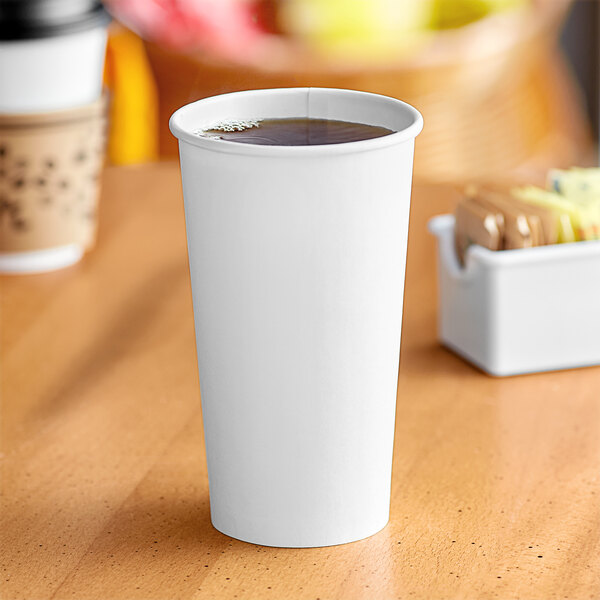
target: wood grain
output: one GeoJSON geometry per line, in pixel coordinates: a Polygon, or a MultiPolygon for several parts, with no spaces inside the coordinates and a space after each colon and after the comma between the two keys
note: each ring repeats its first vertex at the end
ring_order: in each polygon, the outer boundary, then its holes
{"type": "Polygon", "coordinates": [[[386,529],[370,539],[338,547],[302,550],[264,548],[232,540],[211,528],[179,174],[175,163],[148,167],[111,169],[105,175],[99,247],[76,266],[54,274],[1,278],[1,468],[3,497],[0,534],[0,596],[3,600],[265,598],[281,599],[412,598],[595,599],[600,597],[600,367],[503,379],[492,379],[438,346],[435,335],[436,306],[434,241],[424,230],[428,216],[449,210],[457,198],[450,188],[416,185],[413,196],[396,432],[391,521],[386,529]]]}

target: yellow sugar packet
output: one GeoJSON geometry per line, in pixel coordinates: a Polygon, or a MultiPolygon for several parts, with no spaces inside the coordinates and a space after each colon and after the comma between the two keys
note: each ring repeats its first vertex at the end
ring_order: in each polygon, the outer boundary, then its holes
{"type": "Polygon", "coordinates": [[[547,177],[547,185],[548,189],[564,196],[569,197],[578,197],[586,199],[600,200],[600,168],[577,168],[575,167],[568,170],[554,169],[549,170],[547,177]]]}
{"type": "Polygon", "coordinates": [[[594,168],[573,168],[568,170],[553,169],[548,174],[547,183],[548,187],[563,196],[568,200],[585,207],[593,221],[591,225],[591,232],[587,239],[600,239],[600,169],[594,168]]]}
{"type": "Polygon", "coordinates": [[[558,230],[558,243],[564,243],[582,240],[596,239],[595,228],[595,220],[593,212],[583,204],[575,202],[555,192],[549,191],[533,186],[525,186],[512,189],[511,194],[520,201],[545,207],[551,210],[556,214],[558,230]]]}
{"type": "Polygon", "coordinates": [[[531,225],[535,218],[539,221],[541,232],[539,243],[535,245],[550,245],[558,243],[559,227],[558,221],[556,218],[556,213],[546,207],[524,202],[510,195],[509,199],[513,202],[515,207],[525,212],[531,225]]]}

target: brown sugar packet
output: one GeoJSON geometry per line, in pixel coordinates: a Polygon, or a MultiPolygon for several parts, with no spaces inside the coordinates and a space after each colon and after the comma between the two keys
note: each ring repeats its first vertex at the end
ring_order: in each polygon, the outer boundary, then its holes
{"type": "Polygon", "coordinates": [[[558,236],[559,224],[555,215],[550,210],[540,206],[531,205],[516,199],[511,199],[514,205],[527,213],[528,218],[533,215],[539,219],[542,233],[542,239],[541,243],[535,245],[548,245],[558,243],[558,236]]]}
{"type": "MultiPolygon", "coordinates": [[[[562,211],[560,202],[549,202],[545,203],[531,199],[531,195],[537,197],[535,188],[531,186],[518,188],[486,184],[483,189],[505,197],[517,207],[521,207],[529,214],[537,214],[541,222],[544,240],[544,244],[550,244],[574,242],[576,238],[570,214],[562,211]]],[[[552,197],[552,193],[540,190],[543,199],[547,196],[552,197]]]]}
{"type": "Polygon", "coordinates": [[[492,250],[497,250],[501,249],[502,236],[497,224],[496,215],[492,212],[482,207],[470,198],[464,198],[458,205],[455,212],[455,244],[459,260],[463,265],[466,250],[472,244],[477,244],[492,250]]]}
{"type": "Polygon", "coordinates": [[[580,226],[583,214],[556,193],[540,189],[533,186],[525,186],[511,189],[510,194],[519,201],[531,207],[541,208],[549,213],[554,217],[556,230],[556,243],[567,243],[576,241],[577,238],[574,227],[574,222],[580,226]]]}
{"type": "Polygon", "coordinates": [[[515,249],[532,247],[544,243],[542,224],[539,216],[515,206],[510,197],[498,192],[471,188],[469,192],[475,194],[473,200],[486,209],[502,213],[504,217],[504,229],[501,249],[515,249]]]}
{"type": "Polygon", "coordinates": [[[491,202],[485,202],[485,200],[479,197],[481,188],[477,185],[471,184],[466,187],[464,191],[466,197],[470,198],[472,200],[494,214],[501,237],[503,237],[504,233],[505,222],[504,215],[501,209],[491,202]]]}
{"type": "Polygon", "coordinates": [[[492,200],[497,199],[501,202],[506,201],[524,212],[534,235],[534,245],[541,245],[554,244],[558,243],[559,224],[555,215],[552,211],[545,207],[528,203],[516,198],[506,191],[482,189],[480,193],[482,200],[488,197],[492,200]],[[540,235],[536,235],[541,227],[540,235]]]}

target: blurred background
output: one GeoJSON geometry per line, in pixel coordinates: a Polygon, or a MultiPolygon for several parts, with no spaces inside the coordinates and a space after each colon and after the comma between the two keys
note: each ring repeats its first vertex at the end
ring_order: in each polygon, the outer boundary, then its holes
{"type": "Polygon", "coordinates": [[[113,163],[124,164],[177,157],[176,141],[168,131],[168,118],[179,106],[206,96],[243,89],[290,86],[324,86],[357,89],[391,95],[415,105],[424,115],[425,129],[418,141],[414,175],[439,182],[508,177],[533,181],[549,167],[596,164],[598,122],[598,3],[592,0],[110,0],[105,4],[115,19],[110,29],[105,79],[111,91],[109,158],[113,163]]]}

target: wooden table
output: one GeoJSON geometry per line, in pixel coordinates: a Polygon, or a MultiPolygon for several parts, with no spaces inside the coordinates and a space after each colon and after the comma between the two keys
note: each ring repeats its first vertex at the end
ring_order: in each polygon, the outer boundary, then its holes
{"type": "Polygon", "coordinates": [[[51,274],[1,279],[2,453],[1,596],[4,600],[232,598],[289,599],[433,599],[450,598],[595,599],[600,597],[600,368],[499,379],[490,378],[439,346],[435,337],[436,302],[434,241],[424,230],[428,216],[451,209],[456,197],[450,189],[416,185],[413,197],[397,418],[391,521],[386,529],[369,539],[339,547],[297,550],[260,547],[230,539],[211,528],[179,174],[175,164],[109,170],[105,176],[99,246],[77,266],[51,274]]]}

